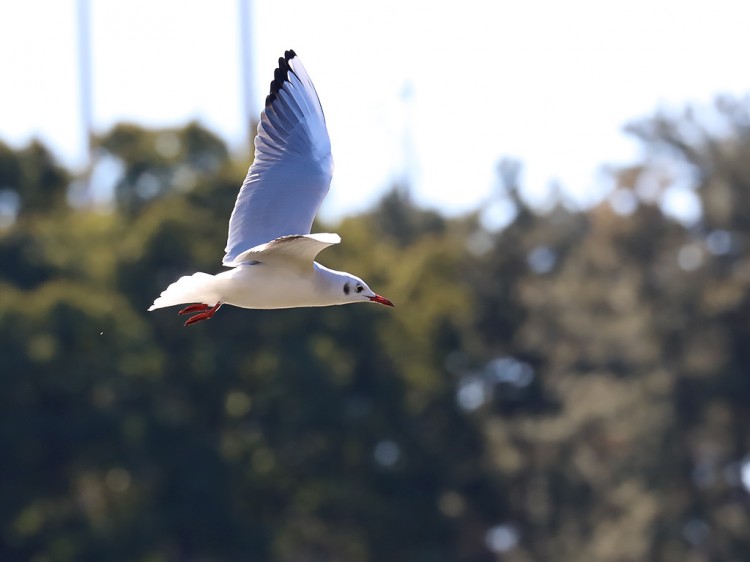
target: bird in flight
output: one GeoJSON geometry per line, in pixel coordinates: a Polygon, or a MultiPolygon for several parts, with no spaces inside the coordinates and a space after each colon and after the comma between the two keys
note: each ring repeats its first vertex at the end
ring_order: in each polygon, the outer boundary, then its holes
{"type": "Polygon", "coordinates": [[[339,235],[331,233],[310,234],[314,218],[329,189],[333,168],[330,142],[323,111],[314,86],[296,53],[290,49],[279,59],[257,130],[254,161],[240,190],[229,223],[228,239],[222,264],[232,268],[215,275],[199,272],[181,278],[167,287],[148,310],[191,303],[178,314],[194,314],[185,321],[186,326],[212,318],[223,304],[252,309],[268,309],[324,306],[363,302],[373,302],[393,307],[391,301],[373,292],[363,280],[351,274],[330,269],[314,261],[318,253],[327,247],[340,242],[339,235]]]}

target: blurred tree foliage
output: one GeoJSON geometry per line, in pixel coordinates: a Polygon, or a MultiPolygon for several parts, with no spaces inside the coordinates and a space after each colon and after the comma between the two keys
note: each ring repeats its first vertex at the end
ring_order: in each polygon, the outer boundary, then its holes
{"type": "Polygon", "coordinates": [[[500,168],[501,189],[485,207],[470,215],[452,219],[413,206],[404,190],[393,190],[370,212],[321,228],[340,232],[345,243],[321,256],[325,264],[358,273],[398,305],[395,310],[366,306],[252,312],[226,308],[211,322],[185,330],[173,311],[144,312],[155,296],[178,275],[197,270],[217,272],[231,207],[249,162],[231,159],[222,141],[198,125],[155,131],[121,124],[97,140],[97,163],[90,184],[75,181],[38,142],[17,151],[0,143],[0,446],[0,559],[4,561],[123,561],[436,562],[547,561],[591,562],[741,560],[750,552],[750,377],[749,287],[750,283],[750,121],[747,101],[719,100],[709,117],[695,112],[651,117],[630,127],[647,149],[643,161],[612,172],[617,186],[603,203],[582,212],[561,204],[543,213],[524,203],[519,162],[504,161],[500,168]],[[513,218],[500,229],[492,225],[493,208],[513,218]],[[110,177],[111,196],[102,196],[104,175],[110,177]]]}

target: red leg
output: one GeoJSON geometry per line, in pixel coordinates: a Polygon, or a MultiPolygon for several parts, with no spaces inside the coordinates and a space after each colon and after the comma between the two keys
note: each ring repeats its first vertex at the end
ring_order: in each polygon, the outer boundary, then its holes
{"type": "Polygon", "coordinates": [[[215,306],[204,312],[200,312],[191,317],[186,321],[184,325],[188,326],[195,323],[212,318],[215,313],[216,313],[223,303],[217,302],[215,306]]]}
{"type": "Polygon", "coordinates": [[[201,303],[199,304],[192,304],[182,309],[177,313],[180,315],[186,314],[194,312],[203,312],[209,310],[210,306],[206,304],[201,303]]]}

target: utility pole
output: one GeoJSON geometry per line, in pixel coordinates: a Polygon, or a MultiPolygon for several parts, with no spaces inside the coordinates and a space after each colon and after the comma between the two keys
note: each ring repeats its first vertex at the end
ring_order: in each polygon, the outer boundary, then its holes
{"type": "Polygon", "coordinates": [[[403,161],[399,188],[407,200],[410,200],[417,181],[418,171],[418,160],[413,138],[414,112],[413,108],[414,90],[413,86],[411,82],[406,82],[403,87],[400,96],[402,104],[403,112],[402,153],[403,161]]]}
{"type": "Polygon", "coordinates": [[[90,178],[93,165],[93,148],[92,144],[93,132],[92,91],[91,68],[91,45],[90,0],[77,0],[77,7],[79,76],[81,125],[86,159],[83,178],[82,177],[83,187],[82,199],[87,201],[90,197],[90,178]]]}
{"type": "Polygon", "coordinates": [[[252,13],[250,0],[238,0],[239,43],[242,83],[243,109],[244,113],[243,118],[246,136],[249,145],[255,135],[255,129],[257,125],[256,115],[258,111],[255,101],[252,58],[251,53],[252,13]]]}

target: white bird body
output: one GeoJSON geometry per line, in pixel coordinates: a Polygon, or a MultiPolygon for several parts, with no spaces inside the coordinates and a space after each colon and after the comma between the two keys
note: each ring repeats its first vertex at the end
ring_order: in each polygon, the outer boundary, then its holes
{"type": "Polygon", "coordinates": [[[189,276],[184,276],[168,287],[149,310],[192,302],[201,302],[210,306],[220,303],[248,309],[276,309],[302,307],[329,306],[343,303],[338,297],[338,291],[329,290],[340,274],[313,261],[312,267],[302,273],[295,267],[278,267],[270,268],[264,264],[250,265],[242,265],[215,275],[211,275],[199,272],[189,276]]]}
{"type": "Polygon", "coordinates": [[[180,278],[161,293],[148,310],[189,303],[195,303],[181,310],[179,314],[196,313],[184,324],[189,325],[212,317],[222,304],[246,308],[268,309],[325,306],[367,301],[393,306],[389,300],[375,293],[359,278],[351,274],[328,269],[313,260],[322,249],[341,241],[337,234],[310,234],[310,229],[318,209],[329,189],[333,168],[333,159],[323,111],[311,80],[294,51],[289,50],[279,61],[259,124],[255,142],[255,157],[239,193],[230,220],[228,237],[223,264],[233,269],[214,275],[200,272],[180,278]]]}
{"type": "MultiPolygon", "coordinates": [[[[356,289],[358,282],[364,285],[362,281],[352,275],[327,268],[316,262],[307,261],[305,254],[295,255],[294,253],[260,249],[252,254],[264,260],[249,264],[243,264],[215,275],[200,272],[182,277],[168,287],[154,303],[149,310],[192,302],[199,302],[212,307],[218,303],[251,309],[273,309],[303,307],[328,306],[361,301],[365,290],[357,294],[356,289]],[[348,292],[343,291],[347,282],[351,285],[348,292]]],[[[286,245],[291,246],[325,246],[330,244],[318,241],[323,238],[331,240],[339,238],[334,234],[318,234],[301,237],[287,237],[288,241],[282,239],[286,245]],[[308,239],[301,244],[300,238],[308,239]],[[308,240],[313,240],[316,244],[310,244],[308,240]]]]}

